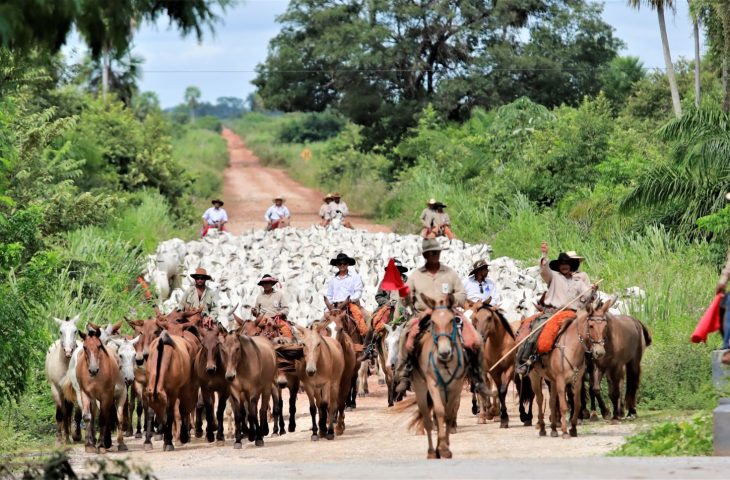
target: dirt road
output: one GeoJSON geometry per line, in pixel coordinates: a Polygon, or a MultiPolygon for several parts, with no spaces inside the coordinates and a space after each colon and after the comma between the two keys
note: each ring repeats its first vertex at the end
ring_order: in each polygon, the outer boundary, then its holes
{"type": "MultiPolygon", "coordinates": [[[[228,144],[230,163],[224,174],[223,201],[230,220],[229,229],[232,233],[237,234],[250,229],[259,229],[265,227],[264,213],[271,204],[274,196],[283,195],[292,216],[292,225],[296,227],[307,227],[319,222],[318,210],[322,203],[323,193],[306,187],[288,177],[284,170],[262,166],[257,158],[244,144],[241,138],[229,129],[224,129],[222,134],[228,144]]],[[[387,227],[375,224],[361,217],[352,216],[351,221],[355,227],[375,232],[382,231],[390,231],[387,227]]]]}

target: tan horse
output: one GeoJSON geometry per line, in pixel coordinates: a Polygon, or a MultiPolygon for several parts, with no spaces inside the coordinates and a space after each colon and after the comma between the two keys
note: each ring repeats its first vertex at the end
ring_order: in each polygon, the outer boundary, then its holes
{"type": "Polygon", "coordinates": [[[444,458],[452,458],[452,453],[449,447],[450,430],[455,423],[460,403],[460,397],[466,373],[466,362],[464,348],[461,342],[457,316],[453,309],[455,302],[453,295],[448,295],[446,299],[438,302],[422,294],[421,298],[431,311],[430,324],[419,342],[420,350],[416,367],[413,372],[413,388],[418,409],[418,413],[413,423],[418,426],[422,423],[427,433],[429,447],[427,455],[427,459],[444,458]],[[437,433],[437,446],[434,450],[432,434],[435,422],[437,433]]]}
{"type": "MultiPolygon", "coordinates": [[[[279,399],[279,418],[274,420],[274,426],[272,435],[283,435],[286,433],[284,421],[283,406],[283,389],[288,387],[289,393],[289,413],[288,432],[296,432],[296,401],[301,381],[296,373],[296,368],[294,363],[285,359],[281,360],[277,354],[277,381],[276,381],[279,399]]],[[[272,340],[277,352],[280,347],[285,346],[295,346],[295,341],[293,337],[277,337],[272,340]]]]}
{"type": "Polygon", "coordinates": [[[344,329],[341,321],[341,317],[335,319],[336,331],[336,339],[342,348],[344,364],[339,387],[339,396],[337,402],[337,417],[335,431],[336,436],[340,436],[344,433],[345,427],[345,412],[352,385],[352,380],[356,378],[358,373],[357,350],[349,335],[344,329]]]}
{"type": "Polygon", "coordinates": [[[340,386],[342,380],[345,364],[343,349],[338,341],[322,334],[328,330],[324,326],[315,324],[313,330],[295,327],[295,336],[302,347],[296,355],[292,355],[290,359],[297,359],[296,366],[297,373],[308,396],[310,405],[309,409],[312,420],[312,441],[317,441],[321,436],[331,440],[335,438],[334,423],[337,415],[340,386]],[[317,413],[319,413],[319,423],[317,423],[317,413]]]}
{"type": "MultiPolygon", "coordinates": [[[[229,393],[229,384],[225,377],[225,371],[221,355],[221,345],[218,328],[214,329],[203,328],[199,331],[201,347],[196,354],[193,367],[197,381],[201,389],[203,407],[206,419],[206,440],[211,443],[215,440],[220,447],[224,442],[224,414],[229,393]],[[214,421],[214,406],[216,393],[219,397],[214,421]],[[214,426],[216,431],[214,437],[214,426]]],[[[202,415],[196,415],[196,431],[202,430],[202,415]]]]}
{"type": "Polygon", "coordinates": [[[474,326],[484,340],[483,351],[483,363],[484,371],[491,376],[496,387],[499,402],[498,406],[489,395],[478,394],[480,404],[479,423],[483,424],[495,416],[495,408],[500,416],[500,428],[508,428],[509,420],[506,404],[507,389],[514,376],[516,352],[513,352],[497,364],[495,363],[512,349],[516,343],[514,333],[510,325],[504,316],[499,310],[488,303],[479,302],[471,307],[473,312],[471,319],[474,326]]]}
{"type": "MultiPolygon", "coordinates": [[[[146,367],[147,384],[144,391],[144,402],[155,414],[162,427],[163,433],[164,451],[173,451],[173,423],[178,412],[180,417],[180,442],[184,444],[189,442],[189,428],[190,414],[194,411],[198,388],[196,380],[192,373],[192,359],[189,352],[190,345],[183,337],[170,334],[164,329],[158,338],[152,341],[146,367]]],[[[144,445],[145,449],[152,449],[152,422],[148,422],[144,445]]],[[[156,320],[158,325],[163,322],[156,320]]]]}
{"type": "MultiPolygon", "coordinates": [[[[144,391],[147,384],[147,376],[146,361],[149,355],[149,348],[153,341],[158,337],[162,330],[158,325],[155,317],[150,317],[145,320],[134,320],[126,319],[129,326],[132,327],[136,334],[140,335],[140,339],[135,345],[135,367],[134,371],[135,379],[134,383],[131,388],[130,403],[137,401],[136,409],[137,415],[137,422],[136,429],[134,434],[135,438],[142,438],[142,427],[141,420],[144,413],[144,431],[146,432],[149,424],[152,419],[144,399],[144,391]]],[[[130,422],[132,416],[130,411],[130,422]]]]}
{"type": "MultiPolygon", "coordinates": [[[[606,303],[588,311],[588,322],[590,327],[600,339],[599,347],[603,354],[593,356],[593,370],[591,374],[591,387],[592,393],[599,401],[599,405],[603,406],[600,387],[603,376],[607,374],[609,389],[609,396],[613,405],[613,413],[612,422],[617,422],[622,416],[620,397],[624,377],[626,381],[625,403],[627,417],[636,418],[636,398],[640,382],[641,370],[641,360],[646,349],[651,343],[651,337],[647,329],[639,320],[627,315],[614,315],[608,312],[613,300],[606,303]]],[[[606,411],[601,411],[605,419],[608,415],[606,411]]]]}
{"type": "Polygon", "coordinates": [[[248,441],[254,441],[256,446],[264,446],[263,437],[269,434],[267,411],[270,399],[274,396],[274,419],[279,415],[278,408],[279,404],[278,393],[275,388],[276,374],[276,355],[271,341],[262,337],[252,337],[235,333],[229,333],[222,326],[219,331],[223,338],[220,351],[225,371],[225,379],[229,383],[231,396],[233,400],[235,423],[235,432],[234,449],[242,448],[241,442],[244,431],[248,433],[248,441]]]}
{"type": "Polygon", "coordinates": [[[572,405],[577,406],[581,405],[581,392],[583,384],[583,376],[586,369],[586,353],[591,353],[593,344],[602,341],[597,333],[589,328],[588,321],[588,313],[584,310],[579,310],[576,318],[571,321],[566,321],[556,339],[554,348],[548,353],[541,356],[539,361],[535,362],[529,376],[537,400],[539,433],[540,437],[546,435],[544,416],[543,393],[541,385],[543,378],[550,383],[551,436],[558,437],[557,424],[559,420],[563,437],[577,436],[577,424],[580,414],[580,408],[575,408],[571,417],[571,427],[569,432],[567,426],[567,414],[569,410],[569,403],[566,395],[570,385],[572,397],[571,401],[572,405]]]}
{"type": "Polygon", "coordinates": [[[73,416],[75,426],[72,439],[78,442],[81,438],[80,424],[81,416],[78,404],[75,409],[76,399],[73,395],[71,400],[65,399],[64,392],[69,381],[68,374],[69,366],[73,353],[81,344],[76,337],[78,331],[75,324],[80,319],[78,315],[71,320],[67,317],[65,321],[54,317],[54,322],[58,325],[60,332],[60,338],[51,345],[47,352],[45,362],[45,372],[50,385],[53,398],[56,408],[57,436],[57,443],[69,442],[71,420],[73,416]]]}
{"type": "MultiPolygon", "coordinates": [[[[126,387],[116,359],[107,349],[100,339],[101,329],[89,328],[88,333],[79,332],[83,341],[81,346],[75,352],[70,365],[73,370],[71,381],[86,424],[86,451],[90,453],[103,453],[111,448],[111,434],[117,423],[123,418],[126,399],[126,387]],[[95,420],[98,414],[99,421],[99,439],[97,444],[95,433],[95,420]]],[[[127,447],[124,442],[123,428],[117,428],[117,447],[119,451],[126,451],[127,447]]],[[[67,388],[66,395],[68,399],[70,393],[67,388]]]]}

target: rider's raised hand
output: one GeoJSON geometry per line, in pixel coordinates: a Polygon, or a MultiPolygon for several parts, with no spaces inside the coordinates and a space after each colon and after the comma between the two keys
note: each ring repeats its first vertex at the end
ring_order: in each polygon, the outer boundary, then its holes
{"type": "Polygon", "coordinates": [[[543,256],[547,256],[548,254],[548,245],[546,241],[542,241],[541,246],[541,251],[543,256]]]}

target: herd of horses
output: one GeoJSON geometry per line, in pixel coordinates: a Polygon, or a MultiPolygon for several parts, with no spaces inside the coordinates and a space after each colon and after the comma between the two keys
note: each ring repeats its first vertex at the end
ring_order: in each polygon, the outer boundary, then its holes
{"type": "MultiPolygon", "coordinates": [[[[159,313],[146,319],[125,319],[135,335],[119,335],[122,322],[103,328],[88,322],[83,331],[77,331],[78,318],[56,319],[61,337],[47,350],[46,371],[56,406],[57,436],[59,442],[81,441],[81,418],[86,424],[86,452],[104,452],[112,448],[112,431],[117,430],[117,450],[126,450],[124,436],[144,437],[144,449],[151,449],[153,437],[163,440],[164,451],[174,450],[174,441],[185,445],[193,435],[224,445],[224,423],[234,432],[233,446],[240,449],[244,438],[262,447],[272,419],[274,436],[296,431],[296,396],[301,389],[308,396],[313,441],[323,438],[331,440],[345,432],[345,412],[356,407],[358,393],[366,389],[372,355],[363,353],[368,335],[360,332],[349,312],[348,301],[328,305],[322,319],[305,328],[293,324],[283,333],[277,320],[264,317],[243,321],[229,307],[215,323],[203,318],[200,310],[159,313]],[[283,390],[289,393],[289,422],[285,424],[283,390]],[[137,414],[136,432],[132,415],[137,414]]],[[[576,436],[578,418],[596,418],[596,401],[603,417],[615,421],[624,416],[635,416],[642,356],[652,339],[643,324],[631,316],[610,314],[610,301],[587,305],[578,310],[576,318],[563,324],[551,351],[541,357],[525,378],[515,374],[515,347],[530,330],[524,321],[516,333],[497,307],[481,302],[467,305],[467,315],[483,339],[482,359],[490,394],[472,394],[472,411],[483,424],[498,416],[501,428],[508,428],[507,397],[509,383],[514,383],[519,399],[520,422],[532,425],[534,400],[537,404],[539,436],[546,436],[543,385],[549,389],[551,435],[576,436]],[[611,416],[601,397],[601,381],[605,375],[613,411],[611,416]],[[587,410],[590,394],[593,414],[587,410]]],[[[397,410],[418,407],[411,425],[424,430],[428,439],[428,458],[452,458],[448,437],[454,428],[468,369],[459,325],[465,316],[457,310],[452,295],[438,301],[423,296],[422,300],[429,306],[430,320],[417,336],[412,381],[413,396],[405,400],[395,394],[393,374],[402,338],[410,327],[384,325],[374,349],[388,387],[388,406],[400,400],[397,410]],[[435,446],[432,437],[434,428],[438,434],[435,446]]]]}

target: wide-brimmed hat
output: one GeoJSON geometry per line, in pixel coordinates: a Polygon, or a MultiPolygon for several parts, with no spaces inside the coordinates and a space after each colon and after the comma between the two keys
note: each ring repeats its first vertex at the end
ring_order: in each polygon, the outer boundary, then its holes
{"type": "Polygon", "coordinates": [[[448,249],[443,247],[442,247],[438,240],[434,239],[424,239],[422,243],[422,247],[421,252],[422,254],[433,251],[440,251],[448,249]]]}
{"type": "MultiPolygon", "coordinates": [[[[398,270],[402,273],[406,273],[409,269],[409,268],[404,266],[400,260],[396,259],[394,259],[394,263],[398,270]]],[[[386,266],[386,271],[387,269],[387,264],[386,266]]]]}
{"type": "Polygon", "coordinates": [[[277,279],[269,274],[264,274],[260,281],[256,284],[260,286],[261,286],[266,283],[269,283],[274,284],[278,283],[278,279],[277,279]]]}
{"type": "Polygon", "coordinates": [[[333,192],[331,195],[331,196],[333,199],[336,198],[341,198],[341,194],[338,192],[333,192]]]}
{"type": "Polygon", "coordinates": [[[574,251],[569,251],[565,252],[565,254],[574,259],[576,259],[580,262],[583,262],[585,259],[585,257],[579,255],[574,251]]]}
{"type": "Polygon", "coordinates": [[[193,274],[190,274],[190,278],[197,279],[201,278],[207,280],[212,280],[212,277],[208,275],[206,269],[198,267],[193,274]]]}
{"type": "Polygon", "coordinates": [[[473,267],[469,274],[469,276],[470,276],[474,275],[477,271],[483,268],[488,268],[488,264],[486,260],[482,259],[480,259],[473,264],[473,267]]]}
{"type": "Polygon", "coordinates": [[[347,254],[343,253],[339,253],[336,257],[330,260],[330,265],[335,266],[336,266],[340,263],[345,262],[350,266],[354,266],[356,263],[355,259],[351,258],[347,254]]]}
{"type": "Polygon", "coordinates": [[[427,203],[428,206],[432,206],[437,204],[438,203],[436,199],[435,198],[431,198],[427,203]]]}
{"type": "Polygon", "coordinates": [[[333,197],[332,198],[332,193],[327,193],[324,197],[323,199],[326,201],[328,199],[332,199],[333,197]]]}
{"type": "Polygon", "coordinates": [[[211,204],[215,205],[217,203],[221,205],[219,206],[223,206],[224,204],[224,202],[219,199],[213,199],[211,202],[211,204]]]}
{"type": "Polygon", "coordinates": [[[559,271],[559,265],[564,262],[569,264],[571,271],[575,272],[579,269],[580,262],[578,259],[570,257],[567,253],[561,252],[556,260],[549,261],[549,268],[555,271],[559,271]]]}
{"type": "Polygon", "coordinates": [[[282,196],[281,195],[274,197],[274,201],[278,200],[285,201],[285,198],[282,196]]]}
{"type": "Polygon", "coordinates": [[[437,202],[433,205],[437,208],[446,208],[447,206],[447,205],[439,201],[440,202],[437,202]]]}

